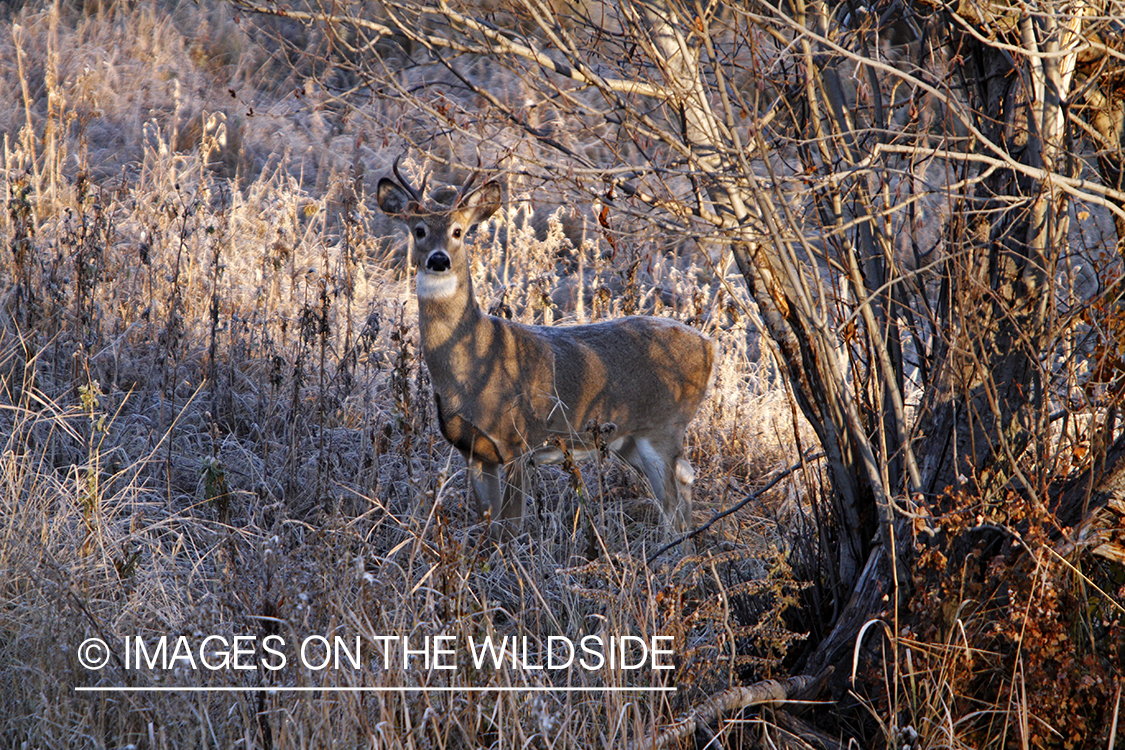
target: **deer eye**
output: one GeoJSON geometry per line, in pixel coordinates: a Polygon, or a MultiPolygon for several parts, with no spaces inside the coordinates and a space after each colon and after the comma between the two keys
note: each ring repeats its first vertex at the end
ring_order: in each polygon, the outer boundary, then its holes
{"type": "Polygon", "coordinates": [[[420,224],[415,227],[414,232],[416,238],[420,240],[424,239],[427,233],[426,228],[424,224],[420,224]]]}
{"type": "Polygon", "coordinates": [[[462,235],[462,231],[461,227],[453,227],[451,234],[454,239],[460,239],[462,235]]]}

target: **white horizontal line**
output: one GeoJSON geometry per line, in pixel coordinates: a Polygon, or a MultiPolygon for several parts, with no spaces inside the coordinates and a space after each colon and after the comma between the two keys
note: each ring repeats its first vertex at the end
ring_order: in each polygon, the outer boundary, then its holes
{"type": "Polygon", "coordinates": [[[564,693],[603,692],[677,692],[677,687],[475,687],[471,686],[459,687],[395,687],[385,686],[363,687],[343,687],[337,686],[315,687],[310,686],[242,687],[182,687],[160,686],[134,687],[122,686],[75,686],[76,692],[117,692],[121,693],[138,692],[181,692],[188,693],[211,692],[411,692],[437,693],[530,692],[557,692],[564,693]]]}

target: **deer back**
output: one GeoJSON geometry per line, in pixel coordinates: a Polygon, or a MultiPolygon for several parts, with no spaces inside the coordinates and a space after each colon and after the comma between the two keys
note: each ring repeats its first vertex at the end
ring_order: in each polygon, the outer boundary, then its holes
{"type": "Polygon", "coordinates": [[[551,342],[555,355],[555,391],[559,402],[566,410],[555,409],[548,421],[552,433],[563,429],[558,420],[565,417],[570,428],[582,430],[588,422],[615,424],[619,433],[645,432],[660,429],[663,425],[687,427],[707,392],[714,368],[715,352],[713,341],[688,326],[666,318],[646,317],[627,317],[601,323],[581,326],[542,328],[542,335],[551,342]]]}

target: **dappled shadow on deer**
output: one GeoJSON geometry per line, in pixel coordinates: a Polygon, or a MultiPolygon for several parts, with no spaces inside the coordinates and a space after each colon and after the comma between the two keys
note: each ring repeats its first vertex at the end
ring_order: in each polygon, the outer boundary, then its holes
{"type": "Polygon", "coordinates": [[[415,269],[421,343],[433,386],[442,435],[465,457],[472,491],[482,516],[490,514],[492,538],[502,540],[519,530],[524,516],[528,466],[563,462],[568,454],[577,461],[592,456],[602,439],[610,451],[637,469],[648,480],[667,529],[683,533],[690,525],[693,469],[683,455],[684,434],[708,392],[717,367],[715,342],[689,326],[667,318],[636,316],[577,326],[531,326],[484,314],[474,297],[465,237],[470,227],[489,218],[502,204],[500,185],[491,181],[472,191],[471,177],[447,205],[426,201],[425,183],[416,191],[402,176],[395,161],[395,179],[381,178],[376,192],[381,210],[407,225],[415,269]]]}

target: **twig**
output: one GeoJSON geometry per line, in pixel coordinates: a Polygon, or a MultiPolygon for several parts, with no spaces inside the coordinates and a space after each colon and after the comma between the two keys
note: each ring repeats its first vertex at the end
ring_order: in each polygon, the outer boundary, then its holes
{"type": "Polygon", "coordinates": [[[754,492],[732,507],[713,516],[707,523],[668,543],[659,549],[648,558],[647,564],[651,565],[659,556],[668,550],[685,542],[706,531],[718,521],[727,516],[739,510],[771,489],[783,479],[791,474],[806,463],[823,458],[827,455],[823,451],[815,454],[803,457],[801,461],[796,463],[776,476],[766,485],[754,492]]]}
{"type": "Polygon", "coordinates": [[[636,746],[636,750],[658,750],[693,733],[697,727],[708,723],[721,713],[767,703],[778,703],[788,701],[790,695],[801,692],[817,678],[812,676],[804,675],[786,679],[782,681],[766,680],[753,685],[734,688],[722,692],[712,697],[689,713],[687,717],[661,732],[649,741],[636,746]]]}

